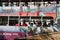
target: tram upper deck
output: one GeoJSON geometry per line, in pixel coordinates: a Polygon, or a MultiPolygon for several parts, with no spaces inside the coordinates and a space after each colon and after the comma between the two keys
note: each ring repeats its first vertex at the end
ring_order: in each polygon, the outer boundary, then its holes
{"type": "Polygon", "coordinates": [[[5,4],[2,5],[4,6],[0,6],[0,16],[42,16],[40,15],[45,16],[52,16],[54,19],[55,21],[56,17],[56,5],[55,4],[51,5],[53,4],[46,4],[42,6],[42,3],[40,6],[36,5],[32,5],[24,6],[26,5],[23,6],[19,5],[21,6],[16,6],[15,4],[12,6],[5,6],[5,4]]]}

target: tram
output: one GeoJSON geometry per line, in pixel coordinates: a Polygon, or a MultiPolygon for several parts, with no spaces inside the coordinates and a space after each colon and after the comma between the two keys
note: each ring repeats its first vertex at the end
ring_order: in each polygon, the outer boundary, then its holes
{"type": "MultiPolygon", "coordinates": [[[[29,5],[24,5],[24,2],[22,2],[19,4],[19,6],[16,6],[16,3],[15,2],[13,6],[11,6],[11,3],[9,3],[9,6],[5,6],[5,3],[2,3],[3,4],[3,6],[0,6],[0,34],[5,36],[5,39],[7,39],[7,40],[13,40],[17,38],[19,38],[22,37],[23,38],[23,37],[33,36],[33,35],[40,34],[40,33],[45,33],[46,32],[48,33],[48,32],[54,32],[54,30],[53,30],[53,25],[56,20],[56,5],[55,4],[52,5],[52,4],[48,4],[48,3],[44,4],[43,5],[41,4],[41,5],[33,5],[34,3],[33,1],[32,4],[30,5],[30,2],[29,5]],[[22,3],[23,5],[21,5],[22,3]],[[48,4],[48,5],[47,4],[48,4]]],[[[39,4],[39,3],[36,3],[36,4],[39,4]]],[[[43,3],[42,1],[41,3],[43,3]]]]}

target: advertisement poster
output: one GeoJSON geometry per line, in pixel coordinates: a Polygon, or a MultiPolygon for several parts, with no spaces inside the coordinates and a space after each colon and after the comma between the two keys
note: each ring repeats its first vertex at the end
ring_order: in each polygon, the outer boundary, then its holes
{"type": "Polygon", "coordinates": [[[42,16],[40,15],[45,16],[50,16],[54,18],[52,19],[56,19],[56,6],[55,5],[52,5],[48,6],[40,7],[39,11],[40,9],[40,11],[39,15],[42,16]]]}

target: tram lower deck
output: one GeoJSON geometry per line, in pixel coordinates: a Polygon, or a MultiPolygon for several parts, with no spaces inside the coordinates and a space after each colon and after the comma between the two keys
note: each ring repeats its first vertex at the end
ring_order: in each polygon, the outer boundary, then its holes
{"type": "Polygon", "coordinates": [[[60,30],[54,26],[54,21],[53,17],[41,16],[43,17],[39,16],[38,17],[32,16],[33,17],[27,16],[28,17],[24,16],[23,17],[17,16],[0,16],[0,34],[2,35],[6,35],[6,39],[10,39],[10,36],[12,37],[11,40],[15,39],[16,38],[24,37],[31,36],[42,33],[46,34],[44,33],[46,32],[48,33],[58,31],[60,30]],[[14,35],[14,39],[13,37],[14,35]],[[8,36],[9,38],[7,38],[8,36]]]}

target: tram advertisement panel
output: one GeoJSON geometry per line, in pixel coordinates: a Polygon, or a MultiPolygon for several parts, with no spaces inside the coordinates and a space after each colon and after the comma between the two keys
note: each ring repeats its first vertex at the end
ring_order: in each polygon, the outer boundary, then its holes
{"type": "Polygon", "coordinates": [[[7,7],[0,7],[0,16],[18,16],[18,14],[20,11],[20,7],[16,7],[12,6],[13,7],[9,6],[5,6],[7,7]]]}
{"type": "Polygon", "coordinates": [[[47,16],[52,16],[55,20],[56,18],[56,6],[54,5],[47,5],[43,7],[40,7],[40,11],[39,15],[42,16],[40,15],[47,16]]]}
{"type": "Polygon", "coordinates": [[[19,16],[28,16],[28,12],[27,14],[28,10],[28,7],[27,6],[23,6],[22,5],[21,10],[19,14],[19,16]]]}
{"type": "Polygon", "coordinates": [[[38,16],[38,6],[30,6],[30,14],[29,12],[28,16],[38,16]]]}
{"type": "MultiPolygon", "coordinates": [[[[19,29],[21,28],[14,26],[0,26],[0,40],[13,40],[17,38],[25,37],[26,33],[22,30],[19,29]]],[[[25,27],[25,29],[26,29],[26,28],[25,27]]]]}
{"type": "Polygon", "coordinates": [[[17,7],[11,6],[13,7],[0,7],[0,16],[4,16],[2,15],[7,16],[15,16],[13,15],[18,16],[20,15],[17,13],[22,12],[21,14],[23,14],[19,16],[38,16],[38,12],[40,17],[41,14],[43,14],[43,16],[52,16],[55,20],[56,16],[56,6],[54,5],[46,6],[48,5],[41,7],[38,8],[38,6],[32,6],[26,7],[28,6],[17,7]],[[39,9],[39,13],[38,11],[39,9]],[[22,10],[22,11],[21,12],[21,10],[22,10]],[[30,13],[27,13],[28,12],[30,13]]]}
{"type": "Polygon", "coordinates": [[[38,16],[38,6],[23,6],[22,8],[22,12],[20,12],[20,16],[38,16]]]}

